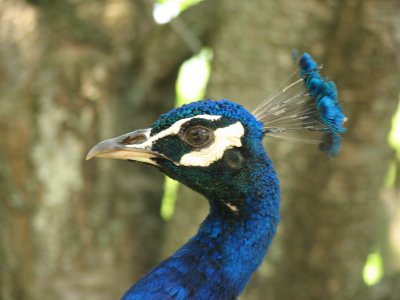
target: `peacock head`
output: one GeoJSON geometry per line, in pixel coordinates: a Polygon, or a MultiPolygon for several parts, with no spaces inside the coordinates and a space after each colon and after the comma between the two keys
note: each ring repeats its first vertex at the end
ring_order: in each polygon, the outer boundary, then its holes
{"type": "Polygon", "coordinates": [[[138,130],[100,143],[90,150],[87,159],[95,157],[115,158],[142,162],[156,166],[167,175],[208,196],[223,197],[227,194],[238,193],[245,189],[260,158],[268,162],[266,173],[275,176],[262,145],[262,136],[281,137],[317,144],[321,150],[331,156],[339,151],[341,136],[346,130],[343,126],[346,119],[339,102],[335,84],[320,75],[321,69],[309,54],[304,53],[299,60],[299,78],[260,105],[251,113],[238,104],[225,100],[216,101],[204,100],[185,105],[161,116],[150,129],[138,130]],[[309,133],[306,138],[303,133],[309,133]]]}
{"type": "Polygon", "coordinates": [[[150,128],[134,131],[100,143],[90,150],[87,159],[94,157],[122,159],[143,162],[157,167],[167,175],[208,196],[224,196],[223,193],[241,192],[231,190],[243,186],[238,180],[242,180],[243,176],[237,176],[238,173],[248,170],[252,162],[256,162],[258,157],[264,152],[262,144],[263,132],[263,124],[239,104],[226,100],[204,100],[188,104],[162,115],[150,128]]]}

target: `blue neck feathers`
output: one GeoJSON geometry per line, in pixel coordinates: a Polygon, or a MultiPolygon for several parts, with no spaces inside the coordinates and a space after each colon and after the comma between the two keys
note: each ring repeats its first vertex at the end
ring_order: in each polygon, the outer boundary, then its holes
{"type": "Polygon", "coordinates": [[[124,296],[123,300],[145,299],[235,299],[241,293],[252,274],[261,263],[275,233],[279,219],[279,184],[271,163],[260,143],[258,154],[237,176],[237,181],[231,185],[243,187],[234,191],[227,187],[218,195],[209,195],[208,199],[211,207],[211,211],[195,236],[172,256],[156,267],[138,281],[124,296]]]}

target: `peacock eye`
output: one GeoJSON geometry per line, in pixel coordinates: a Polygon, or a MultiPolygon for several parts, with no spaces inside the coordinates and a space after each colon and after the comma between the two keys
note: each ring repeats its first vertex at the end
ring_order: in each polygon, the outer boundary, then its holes
{"type": "Polygon", "coordinates": [[[195,126],[186,130],[184,134],[184,140],[190,145],[194,147],[203,147],[207,145],[212,141],[213,135],[211,130],[207,128],[199,126],[195,126]]]}

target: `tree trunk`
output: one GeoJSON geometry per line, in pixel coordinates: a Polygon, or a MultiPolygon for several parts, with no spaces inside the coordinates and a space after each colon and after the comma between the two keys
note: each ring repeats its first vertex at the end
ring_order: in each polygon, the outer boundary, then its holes
{"type": "Polygon", "coordinates": [[[361,270],[367,254],[381,241],[380,235],[385,224],[383,204],[379,200],[379,194],[390,157],[386,139],[399,91],[399,28],[397,13],[400,7],[396,0],[380,1],[364,0],[323,2],[315,0],[301,1],[255,1],[207,0],[185,12],[175,24],[159,26],[152,20],[152,2],[143,0],[84,1],[2,0],[0,4],[0,247],[0,299],[117,299],[141,275],[184,242],[195,230],[207,211],[206,201],[182,186],[175,218],[167,225],[158,217],[163,178],[154,168],[118,161],[84,161],[86,152],[98,141],[140,128],[144,128],[173,106],[175,80],[179,66],[202,43],[214,49],[213,71],[207,96],[216,99],[228,98],[243,104],[251,110],[270,93],[274,92],[295,68],[290,56],[291,47],[310,52],[326,67],[322,72],[337,82],[344,109],[349,119],[341,153],[331,161],[311,146],[265,139],[282,183],[282,225],[264,264],[253,278],[241,299],[362,299],[369,291],[361,280],[361,270]],[[185,32],[197,42],[192,45],[185,32]]]}
{"type": "Polygon", "coordinates": [[[331,160],[310,146],[291,144],[284,141],[273,141],[267,137],[266,142],[281,180],[282,192],[282,223],[264,264],[253,279],[242,299],[364,299],[368,290],[362,280],[362,270],[367,254],[373,251],[381,240],[382,227],[385,223],[384,207],[379,198],[390,157],[387,141],[391,118],[397,105],[399,89],[399,50],[398,1],[339,1],[331,2],[309,1],[255,1],[240,4],[225,0],[226,17],[213,45],[215,56],[209,94],[216,98],[226,97],[252,107],[282,83],[293,67],[290,58],[290,49],[295,48],[312,53],[325,67],[321,74],[328,74],[338,85],[340,98],[349,120],[346,125],[348,132],[344,135],[341,153],[331,160]]]}
{"type": "MultiPolygon", "coordinates": [[[[113,161],[85,161],[85,156],[89,149],[100,140],[140,128],[147,128],[161,114],[173,107],[175,78],[180,65],[192,52],[170,26],[157,26],[152,17],[152,4],[148,1],[87,1],[3,0],[0,4],[0,120],[1,143],[0,156],[0,265],[0,299],[118,299],[131,284],[157,262],[164,229],[159,213],[163,176],[156,170],[143,166],[113,161]]],[[[189,27],[194,27],[201,38],[210,24],[198,20],[205,12],[200,8],[185,18],[189,27]]]]}

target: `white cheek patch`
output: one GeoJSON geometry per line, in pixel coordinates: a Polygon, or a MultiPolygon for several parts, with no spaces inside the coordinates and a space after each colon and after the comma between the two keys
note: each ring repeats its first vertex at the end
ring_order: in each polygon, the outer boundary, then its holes
{"type": "Polygon", "coordinates": [[[210,165],[214,162],[222,158],[225,151],[231,148],[236,147],[242,147],[241,139],[245,133],[243,125],[239,122],[237,122],[227,127],[216,129],[214,132],[214,139],[213,143],[206,148],[201,149],[197,151],[193,151],[182,156],[179,164],[186,166],[197,166],[206,167],[210,165]]]}

